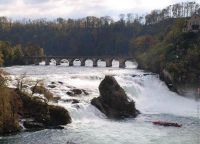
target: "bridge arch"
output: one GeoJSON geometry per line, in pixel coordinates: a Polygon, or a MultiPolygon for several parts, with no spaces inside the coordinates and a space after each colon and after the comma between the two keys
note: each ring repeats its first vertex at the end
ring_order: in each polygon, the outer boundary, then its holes
{"type": "Polygon", "coordinates": [[[61,65],[65,65],[69,66],[69,62],[68,59],[61,59],[60,62],[61,65]]]}
{"type": "Polygon", "coordinates": [[[96,60],[97,62],[97,67],[106,67],[106,60],[102,58],[100,58],[96,60]]]}
{"type": "Polygon", "coordinates": [[[24,63],[30,63],[28,62],[34,63],[36,65],[40,65],[40,63],[41,63],[45,60],[41,57],[37,58],[35,58],[31,60],[31,59],[28,60],[24,63]],[[33,62],[31,62],[31,61],[32,61],[33,62]]]}
{"type": "Polygon", "coordinates": [[[84,64],[85,62],[85,66],[92,67],[94,66],[94,60],[87,58],[86,60],[85,58],[84,64]]]}
{"type": "Polygon", "coordinates": [[[117,57],[111,56],[86,56],[65,56],[45,56],[43,57],[26,57],[24,58],[24,62],[25,64],[29,64],[33,63],[37,65],[40,63],[40,62],[45,60],[45,64],[48,65],[53,63],[54,64],[59,65],[63,63],[68,63],[70,67],[71,66],[83,66],[87,65],[88,61],[91,61],[88,63],[90,63],[89,65],[94,67],[98,66],[103,67],[112,67],[110,66],[123,68],[127,67],[127,64],[134,62],[135,62],[133,58],[129,57],[125,57],[115,56],[117,57]]]}
{"type": "Polygon", "coordinates": [[[52,58],[50,58],[49,61],[49,65],[53,65],[51,64],[56,65],[57,63],[56,59],[52,58]]]}
{"type": "Polygon", "coordinates": [[[126,60],[125,64],[125,68],[137,68],[138,66],[137,62],[133,60],[126,60]]]}
{"type": "Polygon", "coordinates": [[[113,60],[112,58],[112,67],[120,68],[119,67],[119,60],[114,58],[113,60]]]}
{"type": "Polygon", "coordinates": [[[73,60],[73,66],[81,66],[82,62],[81,59],[77,58],[76,58],[74,59],[73,60]]]}

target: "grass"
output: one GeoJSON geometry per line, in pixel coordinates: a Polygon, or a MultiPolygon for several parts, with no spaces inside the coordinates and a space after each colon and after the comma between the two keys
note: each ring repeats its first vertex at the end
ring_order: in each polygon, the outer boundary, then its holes
{"type": "Polygon", "coordinates": [[[11,132],[15,132],[20,130],[20,127],[18,123],[17,105],[16,102],[17,102],[14,95],[13,94],[12,90],[9,89],[5,87],[1,87],[0,90],[0,134],[10,133],[11,132]]]}

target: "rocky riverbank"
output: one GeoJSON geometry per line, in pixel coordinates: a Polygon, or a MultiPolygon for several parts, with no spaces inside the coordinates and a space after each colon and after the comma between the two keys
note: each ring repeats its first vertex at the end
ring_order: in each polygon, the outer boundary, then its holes
{"type": "Polygon", "coordinates": [[[152,41],[148,39],[148,36],[144,37],[147,42],[142,42],[142,37],[138,37],[133,45],[133,54],[136,59],[138,63],[139,68],[145,70],[150,71],[156,73],[160,75],[161,80],[165,81],[168,86],[170,90],[174,91],[182,95],[187,91],[187,87],[185,90],[184,85],[189,87],[195,91],[197,91],[197,87],[200,87],[200,63],[199,65],[200,57],[200,48],[199,50],[200,45],[199,40],[200,42],[200,33],[190,32],[182,32],[185,27],[185,19],[177,19],[173,25],[167,30],[156,36],[152,35],[152,41]]]}
{"type": "MultiPolygon", "coordinates": [[[[160,80],[164,81],[167,86],[171,92],[172,91],[175,92],[180,95],[188,97],[193,98],[195,99],[198,94],[197,95],[197,91],[200,86],[200,81],[196,79],[197,80],[191,81],[177,81],[177,77],[176,79],[172,74],[172,73],[165,69],[161,69],[158,71],[153,71],[159,75],[160,80]]],[[[142,64],[141,66],[139,62],[139,67],[137,68],[142,69],[143,69],[147,71],[152,71],[151,65],[149,68],[143,67],[143,66],[142,64]]],[[[153,65],[152,67],[154,67],[153,65]]]]}
{"type": "Polygon", "coordinates": [[[187,96],[191,98],[197,98],[195,97],[199,94],[197,94],[197,91],[200,86],[200,82],[196,81],[192,82],[177,82],[174,78],[168,71],[164,69],[165,70],[162,70],[160,74],[158,75],[160,75],[160,79],[164,81],[170,90],[179,94],[183,96],[187,96]]]}
{"type": "Polygon", "coordinates": [[[48,100],[50,100],[50,98],[54,98],[54,96],[48,91],[44,88],[43,89],[41,88],[35,87],[33,92],[38,92],[43,93],[46,97],[46,99],[35,97],[17,88],[8,88],[6,85],[7,78],[1,70],[0,77],[0,130],[0,134],[8,134],[18,132],[22,130],[22,127],[25,127],[27,129],[31,129],[38,130],[36,129],[57,128],[62,128],[61,125],[65,125],[71,123],[71,118],[67,110],[62,107],[48,104],[48,100]],[[20,123],[22,123],[21,127],[20,123]]]}
{"type": "Polygon", "coordinates": [[[62,128],[61,125],[65,125],[71,123],[71,118],[67,110],[62,107],[58,106],[50,105],[42,100],[36,97],[32,97],[28,94],[24,93],[17,89],[8,89],[7,92],[12,94],[12,96],[9,101],[10,103],[11,101],[10,106],[12,110],[10,113],[11,114],[15,115],[15,117],[13,117],[14,123],[10,118],[7,122],[3,122],[3,127],[0,127],[0,134],[4,134],[16,132],[20,131],[23,128],[19,126],[19,122],[23,122],[22,124],[28,131],[28,129],[32,129],[36,130],[39,129],[58,128],[62,128]],[[13,124],[8,124],[11,122],[13,124]]]}

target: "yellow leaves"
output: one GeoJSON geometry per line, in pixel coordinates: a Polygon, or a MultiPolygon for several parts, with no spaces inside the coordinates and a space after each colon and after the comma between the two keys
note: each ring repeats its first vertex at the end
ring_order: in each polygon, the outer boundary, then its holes
{"type": "Polygon", "coordinates": [[[146,35],[144,36],[140,36],[136,38],[132,38],[130,41],[130,47],[134,49],[140,50],[144,50],[148,48],[149,48],[157,43],[157,39],[152,36],[146,35]]]}
{"type": "Polygon", "coordinates": [[[0,50],[0,68],[2,66],[4,62],[3,57],[3,55],[0,50]]]}
{"type": "Polygon", "coordinates": [[[173,63],[168,63],[167,66],[167,70],[170,72],[177,72],[178,70],[177,64],[173,63]]]}
{"type": "Polygon", "coordinates": [[[0,88],[5,86],[8,79],[8,77],[6,77],[7,73],[0,69],[0,88]]]}
{"type": "Polygon", "coordinates": [[[11,128],[14,129],[19,127],[18,123],[17,122],[17,114],[14,107],[14,97],[9,89],[4,87],[2,88],[1,86],[0,91],[0,133],[8,132],[11,128]]]}
{"type": "Polygon", "coordinates": [[[180,18],[178,19],[177,19],[175,23],[172,27],[171,29],[167,34],[165,40],[167,41],[171,41],[175,39],[176,37],[182,33],[185,26],[186,20],[185,18],[180,18]]]}

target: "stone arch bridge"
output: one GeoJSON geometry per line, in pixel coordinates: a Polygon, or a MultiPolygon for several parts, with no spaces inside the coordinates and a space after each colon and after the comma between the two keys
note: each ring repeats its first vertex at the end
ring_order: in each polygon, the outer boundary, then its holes
{"type": "Polygon", "coordinates": [[[98,61],[101,60],[106,62],[106,67],[111,67],[112,65],[113,60],[115,60],[119,61],[119,67],[121,68],[125,68],[126,64],[125,65],[126,61],[130,61],[134,62],[136,60],[132,57],[122,56],[48,56],[40,57],[35,56],[31,57],[24,57],[24,63],[27,65],[31,64],[40,65],[38,64],[42,61],[45,61],[45,65],[49,65],[51,60],[55,60],[56,64],[56,65],[60,65],[63,60],[68,61],[69,65],[69,66],[73,66],[73,62],[76,60],[80,60],[81,64],[81,66],[85,66],[86,59],[87,60],[92,60],[93,62],[93,67],[97,67],[98,65],[98,61]]]}

